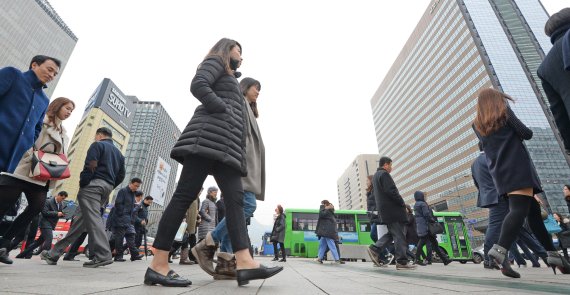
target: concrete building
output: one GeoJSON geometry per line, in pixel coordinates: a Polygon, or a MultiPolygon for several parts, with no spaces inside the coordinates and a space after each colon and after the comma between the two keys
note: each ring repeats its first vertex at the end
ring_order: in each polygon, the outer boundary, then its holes
{"type": "Polygon", "coordinates": [[[26,71],[33,56],[38,55],[45,55],[60,59],[62,64],[59,74],[48,86],[45,92],[50,98],[73,51],[78,39],[75,35],[46,0],[20,0],[18,1],[0,1],[0,68],[11,66],[26,71]]]}
{"type": "Polygon", "coordinates": [[[180,136],[181,132],[159,101],[140,101],[133,97],[134,105],[134,116],[130,131],[130,138],[125,157],[126,163],[126,177],[123,185],[126,185],[131,178],[138,177],[144,180],[140,190],[144,192],[145,196],[149,195],[154,198],[154,203],[149,209],[148,236],[155,236],[159,221],[166,206],[169,202],[174,191],[178,167],[178,163],[170,157],[170,151],[180,136]]]}
{"type": "Polygon", "coordinates": [[[356,157],[342,175],[337,181],[337,189],[338,193],[339,209],[346,210],[366,210],[367,206],[366,192],[367,182],[367,176],[375,173],[378,167],[378,163],[380,156],[377,154],[361,154],[356,157]]]}
{"type": "MultiPolygon", "coordinates": [[[[435,0],[430,3],[415,29],[371,100],[372,111],[380,155],[390,156],[394,162],[393,177],[407,203],[413,203],[413,194],[417,189],[428,192],[428,202],[443,210],[462,211],[472,224],[483,224],[487,218],[487,212],[476,207],[476,190],[470,176],[470,165],[478,153],[477,140],[471,127],[474,118],[477,92],[484,87],[493,87],[513,96],[517,102],[511,106],[519,118],[534,131],[534,138],[526,143],[545,190],[545,196],[554,211],[567,212],[561,191],[563,183],[570,178],[570,170],[556,131],[553,126],[543,90],[536,75],[536,70],[545,52],[550,51],[551,45],[543,30],[548,15],[539,0],[435,0]]],[[[479,243],[482,238],[475,233],[475,244],[479,243]]]]}
{"type": "Polygon", "coordinates": [[[96,130],[101,127],[107,127],[111,129],[113,133],[113,142],[125,155],[130,135],[129,130],[132,123],[134,108],[132,98],[124,95],[122,91],[109,79],[105,78],[94,92],[88,102],[82,118],[75,131],[68,148],[68,155],[70,162],[71,177],[56,185],[55,191],[66,190],[69,195],[68,200],[76,200],[77,194],[79,190],[79,176],[84,167],[84,163],[88,148],[94,141],[96,130]]]}

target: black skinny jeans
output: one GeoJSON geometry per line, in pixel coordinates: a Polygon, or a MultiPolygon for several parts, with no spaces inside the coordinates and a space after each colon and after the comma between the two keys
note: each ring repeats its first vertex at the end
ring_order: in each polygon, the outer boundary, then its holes
{"type": "MultiPolygon", "coordinates": [[[[22,193],[24,193],[28,202],[28,206],[26,208],[14,221],[2,238],[0,244],[0,248],[7,248],[10,246],[10,242],[20,230],[25,230],[34,217],[38,215],[45,205],[48,188],[47,186],[41,186],[21,180],[13,178],[8,176],[2,175],[3,179],[2,181],[3,185],[0,185],[0,216],[2,216],[15,204],[22,193]]],[[[36,227],[32,233],[35,238],[35,233],[36,227]]]]}
{"type": "Polygon", "coordinates": [[[273,242],[274,254],[275,258],[277,259],[279,255],[278,243],[281,250],[282,258],[284,260],[286,260],[286,255],[285,250],[284,243],[277,242],[273,242]]]}
{"type": "Polygon", "coordinates": [[[233,250],[236,252],[245,249],[249,247],[246,228],[245,219],[243,212],[243,189],[241,181],[241,174],[238,170],[221,163],[217,161],[197,156],[189,156],[184,161],[183,168],[178,183],[177,187],[169,204],[165,210],[160,221],[156,237],[153,246],[159,250],[170,251],[176,233],[190,205],[196,198],[206,178],[209,174],[213,175],[216,181],[224,195],[224,200],[226,208],[226,216],[228,230],[233,250]]]}
{"type": "Polygon", "coordinates": [[[449,258],[444,254],[440,248],[435,235],[429,233],[425,236],[419,237],[419,241],[417,246],[416,255],[416,259],[417,261],[421,260],[421,256],[426,257],[427,260],[431,262],[432,260],[432,250],[436,252],[442,261],[445,261],[449,258]],[[424,245],[427,245],[426,249],[428,252],[426,256],[423,251],[424,245]],[[428,242],[431,246],[429,248],[428,242]]]}

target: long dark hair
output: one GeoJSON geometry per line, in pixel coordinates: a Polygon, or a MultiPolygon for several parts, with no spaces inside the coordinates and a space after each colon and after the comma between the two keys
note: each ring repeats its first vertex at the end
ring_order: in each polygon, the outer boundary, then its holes
{"type": "Polygon", "coordinates": [[[508,100],[515,101],[509,96],[496,90],[489,88],[479,91],[476,109],[477,113],[474,122],[475,129],[483,136],[488,136],[499,129],[506,124],[507,118],[507,110],[508,100]]]}
{"type": "Polygon", "coordinates": [[[369,185],[367,186],[366,191],[367,193],[372,191],[373,189],[373,175],[368,175],[367,177],[369,181],[369,185]]]}
{"type": "Polygon", "coordinates": [[[230,66],[230,53],[233,48],[237,45],[242,51],[242,47],[237,41],[230,39],[226,38],[222,38],[211,48],[205,59],[213,56],[217,56],[222,58],[226,72],[230,75],[233,75],[233,71],[230,66]]]}
{"type": "Polygon", "coordinates": [[[48,117],[48,122],[54,125],[56,129],[56,130],[60,130],[60,126],[55,126],[56,117],[62,107],[69,103],[71,103],[75,109],[75,103],[71,100],[67,98],[63,97],[59,97],[55,99],[49,104],[49,105],[46,112],[46,116],[48,117]]]}
{"type": "MultiPolygon", "coordinates": [[[[249,89],[253,86],[253,87],[257,87],[257,90],[260,91],[261,89],[261,85],[259,81],[255,79],[248,77],[244,77],[240,82],[240,87],[243,95],[246,99],[247,100],[246,94],[249,89]]],[[[248,102],[254,114],[255,118],[258,118],[259,116],[258,110],[256,102],[248,102]]]]}
{"type": "MultiPolygon", "coordinates": [[[[569,202],[570,202],[570,196],[565,196],[565,200],[569,202]]],[[[570,190],[570,186],[569,184],[565,184],[564,187],[565,187],[569,190],[570,190]]]]}

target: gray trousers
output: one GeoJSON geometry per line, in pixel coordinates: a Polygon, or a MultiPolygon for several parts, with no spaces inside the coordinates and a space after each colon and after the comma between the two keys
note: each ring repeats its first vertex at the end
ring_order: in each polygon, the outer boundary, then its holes
{"type": "Polygon", "coordinates": [[[406,228],[404,223],[396,222],[395,223],[387,224],[388,233],[379,238],[375,245],[375,246],[381,250],[381,254],[392,242],[394,242],[395,254],[395,260],[400,264],[408,264],[408,259],[406,253],[408,246],[405,236],[405,232],[406,228]]]}
{"type": "Polygon", "coordinates": [[[113,186],[105,181],[100,179],[94,179],[86,187],[80,188],[77,198],[79,203],[79,208],[76,210],[72,225],[69,231],[63,239],[56,243],[49,253],[50,257],[58,257],[62,255],[65,249],[79,237],[84,232],[88,232],[88,239],[89,249],[97,261],[104,261],[111,260],[112,256],[100,209],[107,204],[113,186]]]}

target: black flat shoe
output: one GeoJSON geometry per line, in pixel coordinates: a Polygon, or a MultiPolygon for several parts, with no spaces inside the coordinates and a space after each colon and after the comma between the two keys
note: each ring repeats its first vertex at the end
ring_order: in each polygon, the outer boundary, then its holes
{"type": "Polygon", "coordinates": [[[123,258],[115,258],[114,261],[117,262],[124,262],[127,260],[123,258]]]}
{"type": "Polygon", "coordinates": [[[148,267],[144,279],[144,284],[149,285],[156,285],[158,284],[167,287],[187,287],[193,283],[189,280],[179,276],[177,273],[172,270],[170,270],[166,276],[162,275],[148,267]]]}
{"type": "Polygon", "coordinates": [[[1,250],[0,248],[0,263],[9,264],[13,264],[13,261],[9,258],[8,254],[8,250],[6,248],[2,248],[1,250]]]}
{"type": "Polygon", "coordinates": [[[259,268],[251,269],[247,269],[237,270],[237,276],[238,286],[242,286],[248,284],[250,280],[262,279],[266,279],[271,277],[283,270],[283,267],[279,266],[275,267],[268,267],[261,265],[259,268]]]}

